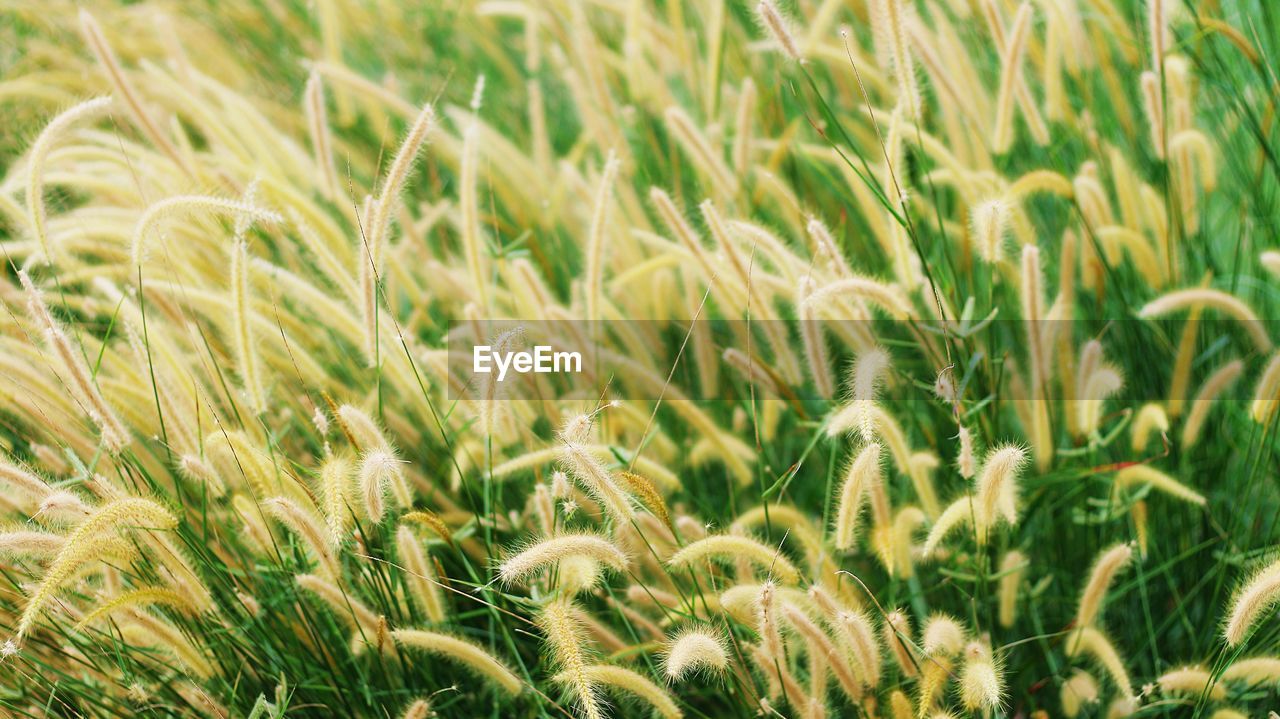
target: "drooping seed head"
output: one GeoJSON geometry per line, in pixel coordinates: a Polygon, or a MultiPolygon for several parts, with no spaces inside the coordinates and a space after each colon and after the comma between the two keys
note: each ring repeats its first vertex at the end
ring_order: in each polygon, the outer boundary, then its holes
{"type": "Polygon", "coordinates": [[[1280,601],[1280,561],[1276,561],[1257,573],[1237,590],[1229,610],[1223,632],[1228,645],[1234,647],[1241,645],[1249,636],[1268,610],[1280,601]]]}
{"type": "Polygon", "coordinates": [[[677,682],[693,673],[702,671],[713,674],[720,674],[728,668],[729,656],[722,633],[708,627],[692,626],[681,631],[670,640],[665,650],[664,673],[670,681],[677,682]]]}

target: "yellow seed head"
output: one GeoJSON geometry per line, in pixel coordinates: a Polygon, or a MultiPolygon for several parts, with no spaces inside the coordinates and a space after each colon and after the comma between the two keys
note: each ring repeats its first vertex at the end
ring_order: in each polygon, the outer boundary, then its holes
{"type": "Polygon", "coordinates": [[[991,199],[982,202],[973,207],[970,214],[972,233],[976,243],[979,256],[989,263],[995,263],[1003,259],[1004,245],[1010,222],[1011,210],[1007,202],[1002,199],[991,199]]]}
{"type": "Polygon", "coordinates": [[[1242,644],[1248,637],[1256,625],[1262,621],[1264,614],[1280,600],[1280,561],[1277,561],[1258,572],[1238,589],[1228,611],[1223,633],[1228,645],[1236,647],[1242,644]]]}
{"type": "Polygon", "coordinates": [[[773,0],[759,0],[756,6],[756,12],[759,22],[771,35],[782,51],[793,60],[800,63],[804,63],[804,59],[801,54],[787,20],[781,13],[773,0]]]}
{"type": "Polygon", "coordinates": [[[922,648],[925,655],[929,657],[954,655],[959,654],[965,646],[966,638],[966,632],[963,626],[955,619],[944,614],[935,614],[930,616],[925,625],[922,636],[922,648]]]}
{"type": "Polygon", "coordinates": [[[914,649],[911,643],[911,625],[909,617],[900,610],[895,610],[886,615],[883,627],[884,642],[889,648],[902,674],[909,678],[914,677],[918,674],[917,661],[914,649]]]}
{"type": "Polygon", "coordinates": [[[1071,719],[1079,715],[1084,706],[1095,704],[1100,698],[1099,688],[1096,681],[1091,674],[1083,670],[1077,670],[1063,684],[1061,691],[1061,704],[1064,715],[1071,719]]]}
{"type": "Polygon", "coordinates": [[[543,540],[509,557],[499,566],[499,575],[503,581],[510,584],[527,580],[532,575],[555,564],[574,557],[584,557],[602,565],[608,566],[622,572],[628,564],[628,559],[621,549],[604,537],[591,534],[569,534],[543,540]]]}
{"type": "Polygon", "coordinates": [[[866,446],[856,457],[845,474],[845,479],[839,491],[834,536],[834,542],[837,549],[844,550],[852,548],[855,544],[859,516],[865,499],[874,486],[882,482],[881,451],[879,444],[873,443],[866,446]]]}
{"type": "Polygon", "coordinates": [[[1132,557],[1132,547],[1127,544],[1121,544],[1102,552],[1092,569],[1079,603],[1076,620],[1076,626],[1089,626],[1097,623],[1107,591],[1115,575],[1128,565],[1132,557]]]}
{"type": "Polygon", "coordinates": [[[999,584],[999,610],[998,615],[1000,626],[1007,628],[1013,626],[1016,620],[1018,594],[1028,561],[1024,555],[1016,550],[1011,550],[1005,554],[1001,562],[1000,569],[1001,576],[999,584]]]}
{"type": "Polygon", "coordinates": [[[665,675],[670,681],[677,682],[696,672],[706,672],[710,674],[720,674],[728,668],[729,657],[722,634],[716,630],[701,626],[691,626],[682,630],[669,641],[665,649],[664,668],[665,675]]]}
{"type": "Polygon", "coordinates": [[[997,709],[1003,701],[1004,685],[1000,672],[994,662],[989,649],[974,641],[965,648],[965,661],[960,679],[962,700],[966,708],[970,710],[992,711],[997,709]]]}
{"type": "Polygon", "coordinates": [[[524,684],[505,664],[485,650],[467,641],[445,634],[413,630],[396,630],[389,634],[397,645],[413,650],[422,651],[435,656],[455,661],[467,667],[483,678],[492,682],[509,694],[520,694],[524,684]]]}

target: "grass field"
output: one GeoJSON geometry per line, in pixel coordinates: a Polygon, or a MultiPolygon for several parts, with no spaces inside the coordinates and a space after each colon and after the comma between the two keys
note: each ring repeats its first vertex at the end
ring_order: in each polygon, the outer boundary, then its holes
{"type": "Polygon", "coordinates": [[[1280,308],[1280,131],[1277,118],[1280,7],[1270,0],[280,0],[0,1],[0,597],[0,715],[18,717],[890,717],[1273,717],[1280,706],[1279,333],[1269,317],[1280,308]],[[521,322],[590,351],[581,375],[492,381],[460,371],[453,354],[479,342],[515,350],[521,322]]]}

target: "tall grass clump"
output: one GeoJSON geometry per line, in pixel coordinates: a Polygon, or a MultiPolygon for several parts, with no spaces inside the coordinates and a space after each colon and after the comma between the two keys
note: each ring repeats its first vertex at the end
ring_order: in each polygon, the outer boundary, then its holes
{"type": "Polygon", "coordinates": [[[843,717],[913,719],[1081,716],[1234,719],[1280,707],[1279,361],[1272,313],[1280,310],[1280,253],[1271,237],[1280,211],[1280,132],[1275,99],[1280,19],[1271,0],[908,0],[273,2],[49,1],[0,7],[0,503],[0,715],[7,717],[843,717]],[[475,344],[506,356],[542,346],[583,351],[575,372],[471,373],[475,344]]]}

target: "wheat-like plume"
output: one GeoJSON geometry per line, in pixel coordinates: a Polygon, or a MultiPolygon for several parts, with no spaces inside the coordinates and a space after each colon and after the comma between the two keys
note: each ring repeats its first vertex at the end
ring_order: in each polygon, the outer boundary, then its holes
{"type": "Polygon", "coordinates": [[[1017,446],[1004,446],[990,450],[975,483],[977,529],[981,537],[1001,519],[1011,525],[1018,523],[1018,476],[1026,459],[1026,451],[1017,446]]]}
{"type": "Polygon", "coordinates": [[[1138,452],[1142,451],[1148,446],[1152,432],[1167,433],[1170,427],[1169,417],[1163,407],[1155,403],[1148,403],[1139,409],[1131,426],[1131,447],[1138,452]]]}
{"type": "Polygon", "coordinates": [[[62,586],[82,565],[95,559],[95,553],[103,547],[103,540],[110,540],[122,529],[130,526],[144,529],[169,530],[177,526],[178,520],[169,510],[152,500],[140,498],[121,498],[107,504],[98,509],[69,535],[64,545],[46,571],[37,588],[29,597],[16,628],[16,639],[19,643],[28,634],[47,605],[60,590],[62,586]]]}
{"type": "Polygon", "coordinates": [[[1188,666],[1169,671],[1158,677],[1156,682],[1162,691],[1169,694],[1182,694],[1197,697],[1205,696],[1212,700],[1222,700],[1226,698],[1226,689],[1220,684],[1216,683],[1210,671],[1201,666],[1188,666]]]}
{"type": "Polygon", "coordinates": [[[159,149],[189,176],[194,174],[168,137],[161,133],[155,121],[144,108],[136,89],[125,74],[115,53],[105,38],[97,21],[87,9],[81,9],[79,16],[80,26],[88,45],[112,84],[116,93],[121,97],[134,122],[151,143],[159,149]]]}
{"type": "Polygon", "coordinates": [[[1153,489],[1175,498],[1199,505],[1207,504],[1204,496],[1187,487],[1168,475],[1147,465],[1135,465],[1123,468],[1116,474],[1113,480],[1117,488],[1126,488],[1136,484],[1147,484],[1153,489]]]}
{"type": "Polygon", "coordinates": [[[1280,658],[1272,657],[1253,657],[1235,661],[1222,672],[1221,679],[1225,682],[1241,681],[1251,685],[1271,682],[1280,681],[1280,658]]]}
{"type": "Polygon", "coordinates": [[[97,607],[77,623],[76,630],[81,631],[100,620],[122,609],[130,609],[154,605],[165,605],[192,614],[198,614],[199,610],[189,597],[169,589],[157,587],[147,587],[126,592],[97,607]]]}
{"type": "Polygon", "coordinates": [[[1081,627],[1093,625],[1098,622],[1107,592],[1116,574],[1127,566],[1132,557],[1132,547],[1126,544],[1120,544],[1101,553],[1091,571],[1078,605],[1076,620],[1076,625],[1081,627]]]}
{"type": "Polygon", "coordinates": [[[875,403],[879,388],[890,365],[889,354],[878,347],[859,355],[854,365],[850,380],[850,402],[828,421],[827,430],[829,437],[851,430],[856,430],[864,441],[871,442],[877,433],[884,435],[884,439],[894,445],[892,438],[887,435],[892,431],[882,422],[877,422],[877,418],[887,417],[884,413],[878,413],[875,403]]]}
{"type": "Polygon", "coordinates": [[[1275,605],[1280,598],[1280,562],[1275,562],[1255,574],[1246,582],[1239,587],[1232,601],[1223,630],[1223,634],[1229,646],[1235,647],[1243,644],[1269,608],[1275,605]]]}
{"type": "Polygon", "coordinates": [[[1013,626],[1016,620],[1020,586],[1028,564],[1027,558],[1020,552],[1016,550],[1011,550],[1005,554],[1000,563],[998,618],[1000,625],[1007,628],[1013,626]]]}
{"type": "Polygon", "coordinates": [[[1268,353],[1272,347],[1272,343],[1264,325],[1258,316],[1246,303],[1235,297],[1222,291],[1202,288],[1173,291],[1158,298],[1143,306],[1138,313],[1141,318],[1155,318],[1190,307],[1203,306],[1213,308],[1239,321],[1258,349],[1268,353]]]}
{"type": "Polygon", "coordinates": [[[339,185],[333,157],[332,140],[325,100],[324,86],[322,77],[318,71],[313,69],[310,74],[304,90],[304,113],[306,117],[316,167],[320,170],[323,180],[323,188],[328,197],[335,200],[339,197],[339,185]]]}
{"type": "Polygon", "coordinates": [[[326,577],[335,577],[339,574],[337,562],[331,542],[331,537],[323,520],[314,509],[306,507],[298,500],[287,497],[273,497],[262,502],[262,510],[284,524],[300,538],[311,555],[319,564],[326,577]]]}
{"type": "Polygon", "coordinates": [[[866,446],[851,463],[839,491],[834,532],[834,543],[837,549],[846,550],[852,548],[855,544],[859,517],[864,500],[872,487],[882,481],[882,473],[880,457],[880,445],[873,443],[866,446]]]}
{"type": "Polygon", "coordinates": [[[989,263],[999,262],[1003,257],[1005,240],[1010,221],[1010,209],[1007,201],[997,198],[983,201],[972,208],[970,213],[972,233],[976,241],[979,255],[989,263]]]}
{"type": "Polygon", "coordinates": [[[595,418],[588,415],[581,415],[568,421],[560,432],[560,458],[571,476],[586,488],[593,498],[602,503],[618,525],[628,524],[635,513],[628,495],[613,477],[608,468],[585,445],[595,418]]]}
{"type": "Polygon", "coordinates": [[[26,530],[0,532],[0,555],[15,558],[31,557],[40,558],[54,556],[65,546],[66,539],[56,534],[38,531],[26,530]]]}
{"type": "Polygon", "coordinates": [[[420,699],[412,702],[400,716],[400,719],[429,719],[432,715],[432,706],[429,700],[425,699],[420,699]]]}
{"type": "Polygon", "coordinates": [[[402,524],[397,531],[396,538],[397,553],[406,573],[405,580],[411,596],[418,607],[432,623],[439,624],[444,622],[446,617],[446,608],[437,573],[428,555],[422,547],[420,541],[409,526],[402,524]]]}
{"type": "Polygon", "coordinates": [[[488,272],[486,254],[479,213],[479,129],[473,122],[464,129],[460,175],[459,202],[462,227],[462,245],[472,286],[479,306],[486,309],[489,305],[487,276],[488,272]]]}
{"type": "Polygon", "coordinates": [[[112,97],[95,98],[81,102],[62,112],[49,123],[36,139],[31,148],[28,159],[26,197],[28,218],[34,235],[47,262],[52,262],[56,257],[47,237],[46,212],[44,201],[44,167],[51,149],[69,129],[77,124],[93,120],[110,111],[113,105],[112,97]]]}
{"type": "Polygon", "coordinates": [[[1083,670],[1076,670],[1062,685],[1060,700],[1063,714],[1072,719],[1080,714],[1083,707],[1097,703],[1100,698],[1100,692],[1096,681],[1091,674],[1083,670]]]}
{"type": "Polygon", "coordinates": [[[759,21],[772,36],[774,40],[786,55],[797,62],[803,63],[804,59],[787,20],[781,13],[773,0],[759,0],[756,6],[756,13],[759,21]]]}
{"type": "Polygon", "coordinates": [[[1013,142],[1013,110],[1015,102],[1014,93],[1021,83],[1021,68],[1030,30],[1031,14],[1031,4],[1023,3],[1019,8],[1014,20],[1013,27],[1006,41],[1001,62],[1001,75],[998,98],[996,104],[996,117],[992,141],[993,149],[999,153],[1008,152],[1013,142]]]}
{"type": "Polygon", "coordinates": [[[729,657],[723,637],[719,632],[708,627],[692,626],[683,629],[670,639],[664,651],[664,673],[671,682],[680,682],[692,673],[703,672],[717,674],[725,671],[729,664],[729,657]]]}
{"type": "Polygon", "coordinates": [[[84,404],[87,413],[99,429],[103,443],[111,452],[119,452],[129,444],[131,438],[128,430],[119,418],[115,410],[106,400],[99,389],[91,370],[86,364],[83,354],[75,350],[65,332],[49,311],[42,294],[25,271],[19,271],[19,279],[27,295],[28,307],[33,320],[37,323],[66,373],[75,393],[84,404]]]}
{"type": "Polygon", "coordinates": [[[805,639],[810,655],[818,655],[824,660],[845,694],[851,701],[859,701],[863,694],[862,685],[828,633],[808,616],[807,612],[792,604],[784,603],[782,607],[782,615],[801,637],[805,639]]]}
{"type": "Polygon", "coordinates": [[[989,648],[977,642],[972,642],[964,649],[965,658],[960,680],[962,701],[967,709],[989,711],[995,710],[1002,704],[1005,690],[1003,679],[994,661],[989,648]]]}
{"type": "Polygon", "coordinates": [[[591,679],[587,668],[592,666],[593,653],[585,640],[583,623],[577,618],[572,601],[568,599],[554,599],[541,609],[537,617],[537,623],[544,633],[549,654],[558,672],[555,676],[557,682],[567,687],[571,692],[578,709],[586,719],[602,719],[604,711],[597,683],[591,679]]]}
{"type": "Polygon", "coordinates": [[[394,630],[390,635],[397,645],[455,661],[467,667],[483,678],[492,682],[509,694],[519,694],[523,688],[523,682],[501,661],[485,650],[465,640],[445,634],[418,630],[394,630]]]}
{"type": "Polygon", "coordinates": [[[499,575],[505,583],[513,583],[526,580],[533,574],[570,557],[581,556],[609,566],[618,571],[622,571],[628,566],[628,560],[624,552],[604,537],[588,534],[569,534],[549,538],[536,543],[506,559],[499,567],[499,575]]]}
{"type": "Polygon", "coordinates": [[[1209,413],[1221,393],[1225,391],[1233,385],[1244,371],[1244,363],[1238,359],[1223,365],[1207,378],[1191,404],[1191,408],[1186,417],[1181,437],[1183,447],[1192,447],[1199,441],[1200,435],[1209,413]]]}
{"type": "Polygon", "coordinates": [[[793,584],[799,580],[800,574],[794,565],[776,549],[767,546],[752,538],[728,535],[712,535],[689,544],[670,557],[667,562],[669,566],[678,568],[691,567],[702,561],[714,558],[744,560],[776,577],[784,583],[793,584]]]}
{"type": "Polygon", "coordinates": [[[147,243],[156,232],[157,227],[164,219],[181,212],[197,211],[220,214],[238,218],[247,217],[257,221],[268,223],[283,223],[283,218],[277,213],[240,200],[204,195],[179,195],[166,198],[150,204],[139,218],[132,235],[131,252],[132,263],[136,266],[142,266],[147,256],[147,243]]]}
{"type": "Polygon", "coordinates": [[[620,666],[598,664],[585,667],[582,674],[589,682],[602,688],[612,688],[640,698],[652,708],[653,712],[664,719],[678,719],[684,715],[670,695],[655,683],[636,672],[620,666]]]}
{"type": "Polygon", "coordinates": [[[1111,642],[1101,631],[1089,626],[1084,626],[1076,629],[1064,639],[1068,656],[1074,657],[1083,654],[1092,656],[1102,669],[1107,672],[1123,697],[1133,697],[1132,683],[1125,669],[1123,661],[1111,642]]]}
{"type": "Polygon", "coordinates": [[[586,252],[587,258],[585,290],[587,310],[587,321],[600,320],[602,316],[601,304],[604,300],[602,287],[605,262],[608,213],[612,197],[613,185],[619,169],[619,159],[611,152],[603,167],[587,234],[586,252]]]}
{"type": "Polygon", "coordinates": [[[939,656],[958,655],[966,645],[966,630],[957,620],[944,614],[934,614],[929,617],[924,626],[921,637],[921,648],[925,656],[931,658],[939,656]]]}
{"type": "Polygon", "coordinates": [[[1280,353],[1275,353],[1264,369],[1257,383],[1251,408],[1251,416],[1256,422],[1263,423],[1269,422],[1280,405],[1280,353]]]}
{"type": "Polygon", "coordinates": [[[882,627],[884,644],[889,647],[891,655],[897,664],[900,672],[905,676],[910,678],[919,675],[919,665],[914,644],[911,638],[912,629],[909,616],[901,610],[894,610],[885,615],[882,627]]]}

